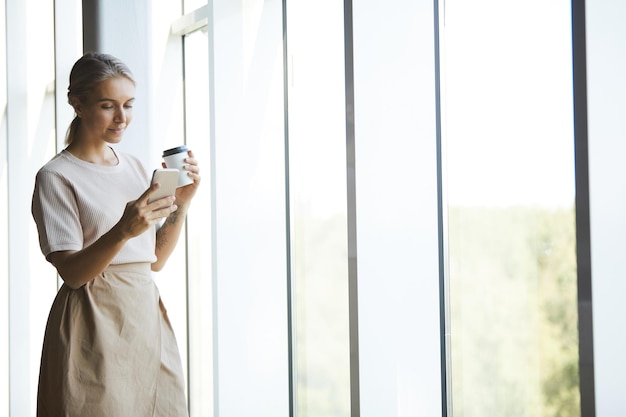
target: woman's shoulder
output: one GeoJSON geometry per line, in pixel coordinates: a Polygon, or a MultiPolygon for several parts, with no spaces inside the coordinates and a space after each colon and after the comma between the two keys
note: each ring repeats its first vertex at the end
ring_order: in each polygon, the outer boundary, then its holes
{"type": "Polygon", "coordinates": [[[71,186],[71,182],[72,182],[68,176],[68,168],[71,164],[60,152],[42,166],[37,172],[35,178],[35,193],[41,192],[54,193],[71,186]]]}
{"type": "Polygon", "coordinates": [[[71,164],[69,160],[64,153],[67,151],[62,151],[58,153],[47,162],[38,170],[37,177],[45,175],[47,176],[52,175],[54,176],[59,175],[67,169],[67,166],[71,164]]]}

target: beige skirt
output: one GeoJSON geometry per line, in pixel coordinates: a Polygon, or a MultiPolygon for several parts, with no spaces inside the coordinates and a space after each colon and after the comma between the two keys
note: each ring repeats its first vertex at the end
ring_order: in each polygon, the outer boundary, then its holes
{"type": "Polygon", "coordinates": [[[63,284],[51,308],[44,339],[40,371],[37,405],[37,417],[188,417],[181,361],[175,337],[157,288],[152,278],[149,263],[112,265],[100,275],[79,289],[73,290],[63,284]]]}

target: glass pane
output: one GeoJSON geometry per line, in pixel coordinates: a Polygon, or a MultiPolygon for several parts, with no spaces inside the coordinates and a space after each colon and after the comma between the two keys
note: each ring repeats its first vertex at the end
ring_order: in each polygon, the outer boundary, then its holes
{"type": "Polygon", "coordinates": [[[360,417],[441,417],[441,374],[438,205],[435,73],[433,2],[409,0],[360,0],[354,2],[353,17],[354,51],[356,211],[357,227],[359,376],[360,417]]]}
{"type": "Polygon", "coordinates": [[[213,409],[213,351],[212,336],[213,332],[212,299],[212,275],[211,202],[210,159],[211,153],[209,137],[210,130],[209,97],[209,44],[206,30],[198,30],[184,37],[185,99],[185,128],[186,144],[201,161],[202,184],[195,197],[187,219],[188,312],[189,382],[189,402],[191,416],[210,416],[213,409]]]}
{"type": "Polygon", "coordinates": [[[326,1],[312,3],[291,1],[288,5],[289,107],[289,169],[292,233],[292,261],[294,297],[295,337],[296,415],[303,417],[330,417],[350,415],[350,357],[348,307],[348,283],[345,110],[344,88],[343,3],[326,1]]]}
{"type": "Polygon", "coordinates": [[[216,413],[221,416],[261,416],[284,417],[289,416],[289,374],[287,298],[287,242],[285,162],[285,127],[282,5],[280,1],[248,0],[244,2],[230,1],[213,2],[213,25],[210,29],[209,43],[216,46],[210,53],[212,133],[204,137],[212,142],[213,160],[211,183],[214,225],[213,236],[216,372],[216,413]]]}
{"type": "Polygon", "coordinates": [[[443,124],[448,213],[449,284],[451,405],[454,417],[514,416],[535,417],[579,415],[576,261],[574,149],[572,105],[570,3],[564,0],[516,2],[447,0],[445,4],[445,25],[442,32],[443,124]]]}
{"type": "Polygon", "coordinates": [[[580,316],[581,328],[584,332],[590,321],[583,322],[593,312],[593,352],[585,351],[581,361],[587,365],[581,375],[581,386],[583,390],[593,384],[594,392],[584,391],[583,412],[587,411],[590,403],[589,399],[594,398],[595,416],[626,416],[626,410],[624,376],[626,372],[626,334],[622,331],[626,310],[624,299],[626,292],[626,280],[622,279],[626,249],[626,216],[626,188],[624,182],[626,167],[623,160],[626,153],[626,124],[623,119],[626,112],[626,84],[624,76],[626,70],[626,28],[626,2],[612,1],[588,1],[584,2],[573,2],[577,11],[584,9],[583,23],[585,28],[586,61],[579,68],[586,71],[582,93],[586,94],[587,108],[580,110],[587,112],[588,140],[589,183],[590,195],[591,263],[592,294],[588,294],[585,288],[581,288],[581,297],[586,300],[593,296],[593,305],[586,302],[580,316]]]}

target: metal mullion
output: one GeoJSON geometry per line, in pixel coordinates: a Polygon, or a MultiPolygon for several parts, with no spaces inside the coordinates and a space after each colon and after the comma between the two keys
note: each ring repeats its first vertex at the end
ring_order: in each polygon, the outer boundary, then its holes
{"type": "Polygon", "coordinates": [[[578,307],[579,357],[579,381],[581,412],[581,417],[595,417],[595,379],[593,327],[591,252],[590,211],[588,134],[587,96],[585,0],[571,0],[572,14],[572,47],[573,69],[574,124],[576,195],[576,232],[578,307]]]}
{"type": "Polygon", "coordinates": [[[355,121],[354,70],[354,52],[352,0],[344,0],[344,38],[345,72],[346,147],[347,199],[348,270],[349,300],[350,377],[351,417],[360,417],[360,383],[359,350],[358,315],[358,285],[357,252],[356,195],[355,121]]]}

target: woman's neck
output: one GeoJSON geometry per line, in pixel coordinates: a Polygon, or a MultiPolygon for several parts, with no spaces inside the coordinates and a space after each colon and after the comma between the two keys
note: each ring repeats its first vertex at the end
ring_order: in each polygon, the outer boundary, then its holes
{"type": "Polygon", "coordinates": [[[105,143],[95,146],[91,146],[75,141],[67,146],[66,150],[79,159],[93,164],[107,166],[116,166],[119,162],[116,154],[110,146],[105,143]]]}

